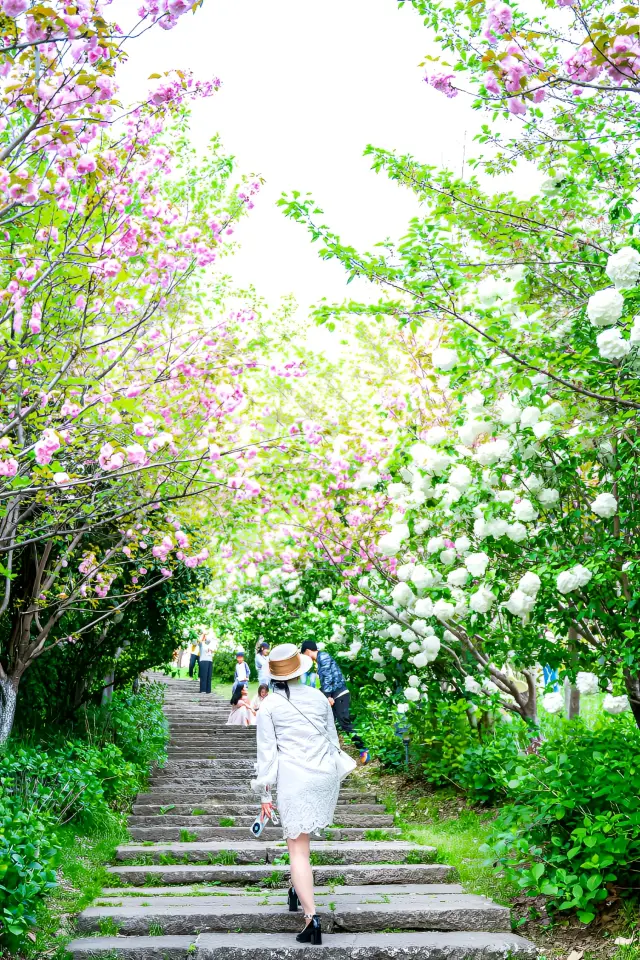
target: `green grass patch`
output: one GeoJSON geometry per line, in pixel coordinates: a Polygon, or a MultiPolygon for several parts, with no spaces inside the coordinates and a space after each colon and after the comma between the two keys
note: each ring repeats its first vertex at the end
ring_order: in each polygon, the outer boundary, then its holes
{"type": "Polygon", "coordinates": [[[179,842],[194,842],[198,840],[198,838],[196,834],[184,828],[180,830],[179,837],[179,842]]]}
{"type": "Polygon", "coordinates": [[[231,817],[222,817],[219,821],[219,827],[233,827],[235,824],[235,818],[231,817]]]}

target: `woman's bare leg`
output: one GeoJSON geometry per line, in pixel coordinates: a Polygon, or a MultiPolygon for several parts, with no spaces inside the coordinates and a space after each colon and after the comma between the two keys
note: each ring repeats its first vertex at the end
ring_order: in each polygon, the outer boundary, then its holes
{"type": "Polygon", "coordinates": [[[291,880],[306,916],[313,916],[316,912],[313,884],[313,874],[310,862],[310,841],[309,834],[300,834],[296,839],[288,838],[287,843],[289,852],[291,880]]]}

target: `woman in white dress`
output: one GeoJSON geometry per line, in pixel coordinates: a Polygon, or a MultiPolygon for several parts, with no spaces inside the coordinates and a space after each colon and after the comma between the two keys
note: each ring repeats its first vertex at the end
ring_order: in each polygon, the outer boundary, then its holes
{"type": "Polygon", "coordinates": [[[235,725],[248,726],[256,724],[256,712],[251,705],[246,687],[237,684],[233,690],[230,702],[231,706],[231,712],[225,725],[235,725]]]}
{"type": "Polygon", "coordinates": [[[340,779],[336,763],[339,746],[332,710],[326,697],[317,690],[301,684],[298,678],[312,668],[311,658],[301,654],[293,643],[274,647],[269,656],[273,693],[264,700],[258,713],[257,732],[257,775],[253,785],[262,792],[262,816],[270,818],[273,808],[271,786],[277,786],[277,805],[289,851],[292,886],[289,892],[289,910],[296,910],[300,902],[303,908],[306,924],[296,940],[317,945],[321,943],[321,926],[315,907],[312,870],[310,862],[310,834],[333,823],[340,785],[340,779]]]}

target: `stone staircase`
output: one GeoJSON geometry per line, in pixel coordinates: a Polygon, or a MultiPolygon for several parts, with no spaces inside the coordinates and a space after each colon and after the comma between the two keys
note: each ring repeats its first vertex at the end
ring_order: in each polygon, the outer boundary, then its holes
{"type": "Polygon", "coordinates": [[[74,960],[90,957],[115,960],[290,960],[305,950],[322,951],[333,960],[485,960],[536,957],[535,946],[510,932],[509,910],[481,896],[467,894],[455,880],[451,867],[435,863],[436,849],[405,842],[373,792],[359,789],[354,778],[347,779],[340,793],[334,825],[311,846],[319,912],[322,916],[324,942],[320,948],[298,944],[293,934],[303,928],[302,914],[287,912],[288,856],[280,830],[270,826],[256,842],[248,829],[260,806],[249,785],[255,761],[255,728],[225,727],[230,705],[214,695],[199,695],[195,681],[167,680],[165,712],[172,732],[167,765],[153,774],[148,793],[139,795],[130,820],[131,842],[116,849],[116,863],[107,868],[114,885],[78,917],[79,937],[68,948],[74,960]]]}

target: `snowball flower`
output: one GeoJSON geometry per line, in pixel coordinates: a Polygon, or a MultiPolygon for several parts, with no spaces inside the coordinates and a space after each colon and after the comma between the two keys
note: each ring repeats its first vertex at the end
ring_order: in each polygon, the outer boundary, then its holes
{"type": "Polygon", "coordinates": [[[407,606],[415,599],[415,595],[407,583],[401,582],[397,583],[392,592],[392,598],[397,605],[402,606],[407,606]]]}
{"type": "Polygon", "coordinates": [[[541,420],[534,424],[532,428],[535,437],[539,440],[545,439],[553,430],[553,424],[547,420],[541,420]]]}
{"type": "Polygon", "coordinates": [[[569,570],[561,572],[556,579],[556,586],[559,592],[563,594],[567,594],[587,584],[593,575],[588,569],[581,565],[577,564],[569,570]]]}
{"type": "Polygon", "coordinates": [[[426,635],[427,631],[427,626],[426,622],[422,619],[415,619],[411,624],[411,630],[416,634],[422,637],[426,635]]]}
{"type": "Polygon", "coordinates": [[[624,300],[621,294],[612,286],[603,290],[598,291],[589,298],[587,305],[587,315],[592,324],[597,327],[606,327],[616,323],[621,317],[624,305],[624,300]]]}
{"type": "Polygon", "coordinates": [[[452,571],[447,576],[447,583],[452,586],[460,588],[464,587],[468,580],[469,574],[467,570],[463,567],[459,567],[452,571]]]}
{"type": "Polygon", "coordinates": [[[527,529],[522,522],[516,522],[510,525],[506,532],[507,537],[511,540],[516,543],[522,542],[528,535],[527,529]]]}
{"type": "Polygon", "coordinates": [[[596,341],[600,356],[606,360],[612,361],[622,359],[628,355],[632,348],[632,343],[623,338],[620,330],[615,327],[605,330],[597,336],[596,341]]]}
{"type": "Polygon", "coordinates": [[[399,661],[403,659],[404,653],[401,647],[393,646],[390,652],[392,657],[399,661]]]}
{"type": "Polygon", "coordinates": [[[455,549],[451,548],[447,548],[440,553],[440,560],[443,565],[447,566],[451,566],[455,562],[457,555],[455,549]]]}
{"type": "Polygon", "coordinates": [[[556,714],[562,711],[564,707],[564,695],[560,692],[552,692],[544,695],[542,699],[542,705],[546,712],[550,714],[556,714]]]}
{"type": "Polygon", "coordinates": [[[525,574],[521,578],[518,584],[518,588],[526,594],[533,597],[536,596],[541,586],[541,581],[538,575],[530,571],[525,574]]]}
{"type": "Polygon", "coordinates": [[[397,623],[393,623],[388,627],[387,632],[388,636],[393,639],[397,639],[401,635],[402,631],[402,627],[397,623]]]}
{"type": "Polygon", "coordinates": [[[618,697],[608,694],[604,698],[602,706],[603,710],[611,715],[618,715],[631,709],[627,695],[617,696],[618,697]]]}
{"type": "Polygon", "coordinates": [[[496,596],[488,588],[481,586],[476,592],[471,595],[469,602],[470,609],[477,613],[484,614],[488,612],[496,601],[496,596]]]}
{"type": "Polygon", "coordinates": [[[581,695],[593,695],[599,693],[599,685],[598,678],[595,674],[588,672],[578,672],[576,679],[576,686],[581,695]]]}
{"type": "Polygon", "coordinates": [[[419,617],[431,617],[433,614],[433,601],[429,598],[422,598],[415,603],[414,610],[419,617]]]}
{"type": "Polygon", "coordinates": [[[598,495],[595,500],[591,503],[591,510],[601,518],[611,518],[617,513],[618,507],[618,503],[615,497],[610,493],[605,492],[598,495]]]}
{"type": "Polygon", "coordinates": [[[409,709],[409,704],[407,703],[400,703],[397,707],[397,712],[401,714],[405,714],[409,709]]]}
{"type": "Polygon", "coordinates": [[[632,327],[630,331],[630,342],[633,347],[637,347],[640,343],[640,314],[635,316],[633,322],[632,327]]]}
{"type": "Polygon", "coordinates": [[[412,702],[417,702],[420,698],[420,691],[414,687],[412,686],[405,688],[404,695],[406,700],[412,702]]]}
{"type": "Polygon", "coordinates": [[[463,492],[466,491],[471,484],[473,479],[471,472],[467,466],[462,464],[454,468],[451,472],[448,479],[449,484],[463,492]]]}
{"type": "Polygon", "coordinates": [[[432,361],[435,368],[445,373],[451,371],[459,363],[457,352],[452,349],[441,347],[435,349],[432,354],[432,361]]]}
{"type": "Polygon", "coordinates": [[[319,591],[318,595],[317,602],[324,603],[328,603],[332,601],[333,594],[331,588],[324,588],[319,591]]]}
{"type": "Polygon", "coordinates": [[[471,542],[469,538],[465,536],[462,536],[457,538],[454,542],[455,549],[461,554],[467,552],[471,547],[471,542]]]}
{"type": "MultiPolygon", "coordinates": [[[[426,658],[427,662],[433,662],[438,655],[441,646],[440,641],[436,636],[431,636],[423,639],[422,643],[423,653],[426,658]]],[[[415,665],[418,666],[418,657],[422,656],[419,653],[414,660],[415,665]]]]}
{"type": "Polygon", "coordinates": [[[520,589],[516,589],[509,598],[503,605],[510,613],[523,619],[528,616],[535,604],[535,596],[529,595],[520,589]]]}
{"type": "Polygon", "coordinates": [[[506,425],[510,425],[517,422],[521,417],[521,408],[515,404],[510,397],[502,397],[496,405],[496,408],[500,422],[506,425]]]}
{"type": "Polygon", "coordinates": [[[489,563],[489,558],[487,554],[483,552],[471,554],[464,559],[464,563],[471,576],[478,577],[484,576],[489,563]]]}
{"type": "Polygon", "coordinates": [[[402,581],[406,581],[410,578],[412,573],[415,568],[415,564],[411,563],[407,563],[398,567],[396,573],[398,580],[402,581]]]}
{"type": "Polygon", "coordinates": [[[380,672],[375,672],[373,675],[373,679],[378,682],[382,682],[386,681],[386,677],[384,673],[380,672]]]}
{"type": "Polygon", "coordinates": [[[426,549],[428,554],[434,554],[443,550],[445,546],[445,542],[443,537],[433,537],[428,541],[426,549]]]}
{"type": "Polygon", "coordinates": [[[512,507],[512,511],[518,521],[529,522],[534,521],[538,516],[538,512],[533,505],[530,500],[525,498],[515,502],[512,507]]]}
{"type": "Polygon", "coordinates": [[[482,689],[481,685],[473,676],[467,675],[464,680],[464,687],[466,691],[470,693],[477,694],[481,693],[482,689]]]}
{"type": "Polygon", "coordinates": [[[608,277],[613,283],[617,289],[629,288],[636,285],[640,276],[640,255],[633,247],[625,246],[609,257],[607,263],[605,270],[608,277]]]}
{"type": "Polygon", "coordinates": [[[538,499],[542,505],[549,507],[558,503],[560,495],[558,490],[553,488],[542,489],[538,495],[538,499]]]}
{"type": "Polygon", "coordinates": [[[371,653],[371,658],[374,662],[379,663],[383,663],[384,659],[380,652],[379,648],[374,648],[371,653]]]}
{"type": "Polygon", "coordinates": [[[428,589],[439,583],[441,578],[439,574],[435,574],[431,571],[422,565],[417,565],[410,578],[415,587],[419,590],[428,589]]]}
{"type": "Polygon", "coordinates": [[[400,551],[403,541],[408,535],[408,529],[405,537],[404,532],[404,525],[398,525],[388,533],[382,536],[378,543],[378,547],[381,553],[385,556],[394,556],[400,551]]]}
{"type": "Polygon", "coordinates": [[[450,603],[442,599],[440,599],[434,604],[433,613],[439,621],[445,622],[451,619],[455,612],[455,607],[450,603]]]}

